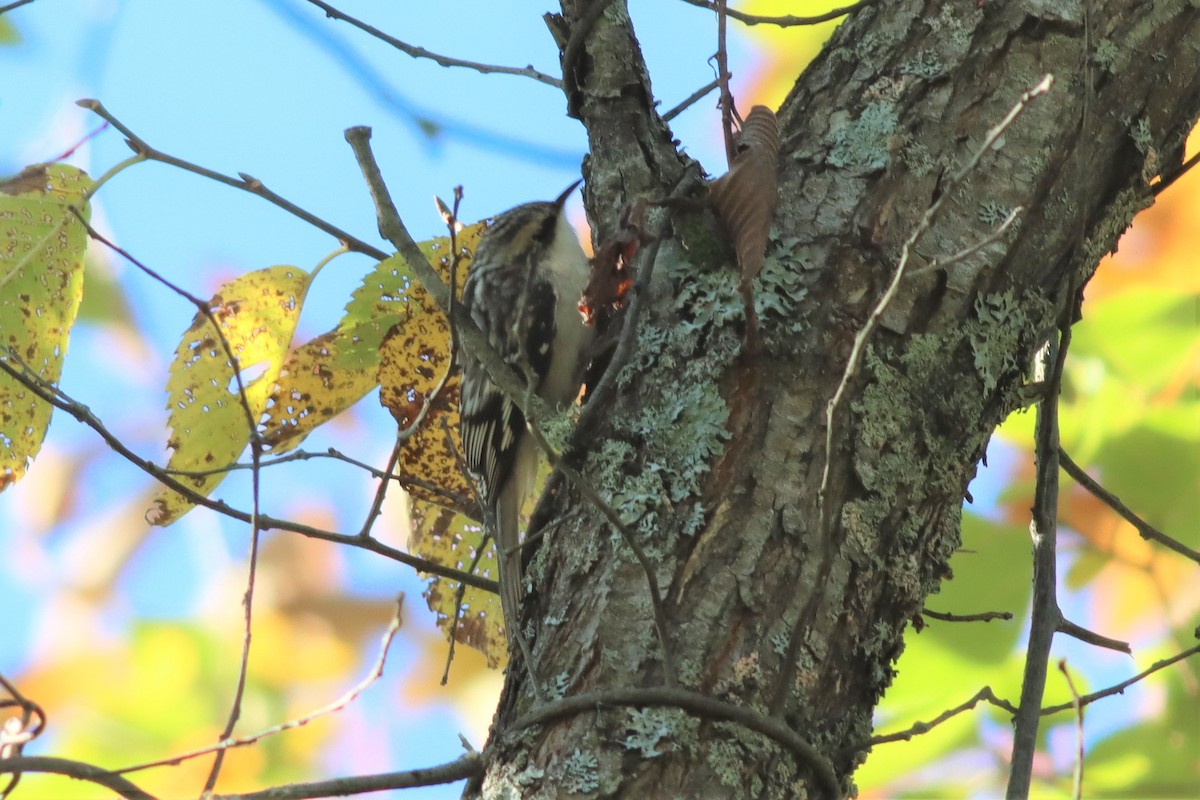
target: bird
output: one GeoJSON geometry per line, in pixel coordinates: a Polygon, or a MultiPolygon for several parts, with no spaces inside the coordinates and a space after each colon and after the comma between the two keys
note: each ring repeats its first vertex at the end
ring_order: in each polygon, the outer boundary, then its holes
{"type": "MultiPolygon", "coordinates": [[[[594,333],[580,314],[579,303],[589,276],[589,264],[575,232],[564,215],[564,204],[577,182],[552,201],[526,203],[499,214],[482,235],[464,285],[462,303],[468,315],[506,365],[549,406],[563,408],[577,398],[584,373],[586,354],[594,333]]],[[[498,386],[477,355],[466,346],[460,349],[461,381],[460,432],[464,461],[478,488],[486,525],[493,534],[497,552],[501,608],[509,642],[515,639],[531,669],[530,653],[518,626],[524,584],[521,572],[519,513],[533,489],[538,465],[538,449],[520,406],[498,386]]]]}

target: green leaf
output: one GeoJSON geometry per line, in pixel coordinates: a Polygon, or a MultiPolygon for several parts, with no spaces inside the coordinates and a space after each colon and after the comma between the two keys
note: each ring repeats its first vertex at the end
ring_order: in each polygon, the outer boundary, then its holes
{"type": "MultiPolygon", "coordinates": [[[[283,365],[312,275],[293,266],[275,266],[243,275],[224,285],[208,304],[235,359],[245,385],[245,405],[239,395],[232,362],[209,316],[199,312],[178,346],[167,384],[172,435],[167,445],[173,450],[167,468],[207,474],[178,477],[180,481],[205,497],[226,477],[222,468],[233,464],[249,442],[251,421],[257,426],[283,365]]],[[[192,502],[177,492],[163,488],[154,499],[146,520],[156,525],[167,525],[192,508],[192,502]]]]}
{"type": "MultiPolygon", "coordinates": [[[[91,212],[84,195],[94,184],[83,171],[62,164],[41,164],[26,168],[19,176],[0,184],[0,361],[51,385],[58,381],[82,295],[84,257],[87,241],[86,230],[72,211],[76,208],[86,220],[91,212]]],[[[50,420],[52,407],[7,373],[0,373],[0,491],[21,478],[41,447],[50,420]]]]}

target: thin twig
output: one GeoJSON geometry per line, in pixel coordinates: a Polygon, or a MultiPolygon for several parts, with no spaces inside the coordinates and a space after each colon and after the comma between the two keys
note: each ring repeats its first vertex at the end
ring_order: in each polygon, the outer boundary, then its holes
{"type": "Polygon", "coordinates": [[[0,7],[0,16],[10,11],[32,2],[34,0],[14,0],[16,1],[0,7]]]}
{"type": "Polygon", "coordinates": [[[90,237],[121,256],[149,277],[193,305],[212,327],[231,368],[240,405],[247,425],[249,442],[252,449],[252,470],[257,471],[262,454],[262,438],[257,426],[258,418],[251,407],[247,394],[239,359],[234,352],[210,304],[167,279],[94,229],[78,210],[72,206],[71,210],[90,237]]]}
{"type": "Polygon", "coordinates": [[[531,65],[521,68],[487,64],[460,59],[435,53],[421,47],[408,44],[385,33],[376,28],[357,19],[320,0],[307,0],[312,4],[322,9],[328,17],[346,22],[385,43],[416,59],[428,59],[444,67],[459,67],[473,70],[485,74],[504,74],[531,78],[537,81],[557,88],[562,86],[562,81],[537,70],[531,65]]]}
{"type": "Polygon", "coordinates": [[[1066,659],[1059,659],[1058,668],[1065,678],[1070,692],[1073,698],[1072,703],[1075,712],[1077,745],[1073,781],[1073,800],[1081,800],[1084,765],[1084,727],[1083,708],[1080,697],[1066,664],[1066,659]]]}
{"type": "MultiPolygon", "coordinates": [[[[170,281],[95,230],[77,209],[71,208],[73,212],[90,237],[100,242],[129,261],[144,273],[196,307],[199,314],[207,320],[220,344],[232,371],[246,427],[251,456],[251,507],[249,523],[251,528],[246,587],[243,597],[244,626],[238,673],[233,699],[225,727],[220,735],[221,740],[231,737],[239,718],[247,681],[252,638],[253,618],[253,602],[261,528],[260,523],[261,463],[264,450],[262,436],[258,426],[258,418],[249,401],[239,359],[229,342],[210,304],[170,281]]],[[[203,791],[204,795],[212,792],[223,764],[224,751],[219,749],[211,767],[203,791]]]]}
{"type": "Polygon", "coordinates": [[[1163,533],[1140,517],[1094,479],[1069,456],[1064,450],[1060,449],[1059,456],[1061,468],[1080,485],[1111,508],[1126,521],[1133,525],[1143,539],[1154,541],[1200,564],[1200,552],[1192,549],[1175,539],[1163,533]]]}
{"type": "MultiPolygon", "coordinates": [[[[455,592],[454,615],[449,624],[449,643],[443,673],[439,684],[443,686],[447,685],[450,668],[455,654],[459,622],[462,617],[466,587],[461,581],[457,586],[455,592]]],[[[484,554],[490,540],[491,535],[485,526],[483,536],[476,550],[468,568],[469,572],[474,573],[484,554]]]]}
{"type": "Polygon", "coordinates": [[[518,730],[566,717],[597,710],[606,706],[622,706],[635,707],[652,706],[677,708],[703,719],[733,722],[766,736],[792,752],[804,766],[812,770],[828,797],[842,797],[843,793],[833,766],[820,752],[783,721],[763,714],[751,708],[732,704],[707,695],[684,689],[660,687],[656,688],[627,688],[603,690],[567,697],[548,705],[537,708],[513,722],[513,729],[518,730]]]}
{"type": "MultiPolygon", "coordinates": [[[[24,746],[40,735],[46,726],[46,718],[44,710],[35,702],[25,697],[14,684],[0,674],[0,684],[11,697],[0,700],[0,710],[8,708],[19,708],[21,712],[19,717],[9,715],[0,727],[0,761],[20,756],[24,746]]],[[[21,774],[12,774],[4,788],[0,790],[0,800],[9,797],[20,781],[21,774]]]]}
{"type": "Polygon", "coordinates": [[[926,608],[921,611],[921,615],[945,622],[968,622],[1000,620],[1011,620],[1015,617],[1012,612],[984,612],[964,615],[941,612],[937,612],[926,608]]]}
{"type": "Polygon", "coordinates": [[[284,785],[260,791],[238,794],[214,795],[211,800],[306,800],[310,798],[323,798],[381,791],[447,784],[475,777],[482,773],[483,763],[481,755],[475,752],[469,752],[452,762],[434,767],[398,772],[350,777],[307,783],[284,785]]]}
{"type": "Polygon", "coordinates": [[[662,115],[663,121],[668,122],[670,121],[714,90],[720,87],[721,83],[720,79],[715,79],[694,92],[670,110],[662,115]]]}
{"type": "Polygon", "coordinates": [[[1200,152],[1198,152],[1182,163],[1177,172],[1173,172],[1168,178],[1161,180],[1158,184],[1151,188],[1152,195],[1157,196],[1199,164],[1200,164],[1200,152]]]}
{"type": "MultiPolygon", "coordinates": [[[[731,9],[725,9],[726,15],[749,26],[763,24],[785,27],[815,25],[847,15],[861,8],[872,5],[879,0],[860,0],[858,2],[813,16],[773,16],[755,15],[731,9]]],[[[684,2],[697,7],[704,8],[720,13],[725,0],[682,0],[684,2]]]]}
{"type": "Polygon", "coordinates": [[[1060,619],[1056,631],[1070,636],[1091,645],[1120,652],[1128,655],[1132,653],[1131,646],[1126,642],[1102,635],[1074,623],[1064,617],[1060,619]]]}
{"type": "MultiPolygon", "coordinates": [[[[232,371],[246,427],[251,456],[251,507],[249,524],[251,528],[246,587],[243,597],[244,619],[243,637],[234,695],[227,721],[220,738],[225,740],[231,736],[239,718],[247,680],[252,638],[253,602],[261,528],[260,523],[261,463],[264,450],[262,436],[258,426],[258,416],[252,408],[248,397],[239,359],[230,344],[210,304],[168,280],[96,231],[77,209],[71,208],[75,215],[91,237],[119,254],[147,275],[195,306],[199,314],[207,320],[220,344],[232,371]]],[[[209,772],[203,792],[208,795],[213,790],[223,764],[224,751],[218,751],[209,772]]]]}
{"type": "Polygon", "coordinates": [[[396,477],[395,473],[403,443],[401,438],[397,435],[384,470],[386,477],[380,480],[373,497],[371,505],[358,534],[360,538],[370,538],[370,532],[382,511],[382,506],[386,496],[386,492],[392,477],[396,477]]]}
{"type": "MultiPolygon", "coordinates": [[[[103,424],[90,410],[32,372],[10,348],[0,348],[8,359],[0,359],[0,370],[30,389],[33,393],[96,432],[113,451],[165,486],[181,494],[190,502],[242,522],[251,522],[251,513],[234,508],[223,502],[200,494],[177,480],[160,466],[137,455],[103,424]]],[[[420,571],[464,582],[472,586],[495,593],[499,590],[495,581],[465,572],[403,552],[373,539],[362,539],[356,535],[340,534],[315,527],[259,514],[259,523],[262,530],[282,530],[325,541],[359,548],[382,555],[420,571]]]]}
{"type": "Polygon", "coordinates": [[[346,130],[346,138],[355,154],[375,204],[381,234],[394,244],[414,274],[431,296],[453,320],[463,344],[483,366],[495,384],[520,406],[537,443],[549,457],[553,466],[560,469],[612,524],[630,547],[643,569],[650,591],[656,626],[664,653],[664,667],[668,681],[673,681],[673,670],[669,653],[665,613],[652,566],[633,536],[616,513],[583,478],[578,471],[563,464],[561,459],[549,446],[539,429],[541,422],[548,418],[548,411],[539,398],[528,396],[527,385],[498,354],[461,305],[449,303],[449,290],[416,246],[399,216],[370,147],[370,129],[362,126],[346,130]]]}
{"type": "Polygon", "coordinates": [[[735,111],[733,98],[729,86],[729,78],[726,40],[727,0],[716,0],[717,24],[717,46],[716,57],[720,97],[719,101],[723,136],[727,160],[727,167],[731,167],[736,154],[733,124],[735,111]]]}
{"type": "MultiPolygon", "coordinates": [[[[996,696],[990,687],[985,686],[968,701],[944,712],[929,722],[919,722],[906,729],[891,734],[881,735],[844,749],[840,755],[847,757],[880,744],[910,740],[916,736],[924,734],[962,712],[973,708],[981,702],[986,702],[1014,716],[1019,710],[1008,701],[996,696]]],[[[1102,690],[1075,698],[1071,702],[1040,708],[1040,716],[1047,716],[1084,707],[1103,698],[1123,693],[1126,688],[1143,680],[1150,675],[1184,659],[1200,654],[1200,644],[1172,656],[1156,662],[1149,668],[1131,678],[1102,690]]]]}
{"type": "Polygon", "coordinates": [[[401,627],[404,595],[402,594],[396,598],[396,610],[388,626],[382,635],[379,653],[371,670],[362,680],[336,700],[301,717],[272,726],[252,735],[234,738],[226,738],[211,746],[197,749],[165,759],[142,763],[112,771],[113,774],[125,774],[152,768],[177,765],[191,759],[212,753],[256,743],[268,737],[304,726],[319,718],[342,710],[355,700],[382,675],[388,653],[395,636],[401,627]]]}
{"type": "Polygon", "coordinates": [[[843,756],[847,757],[857,752],[870,749],[878,745],[902,741],[909,741],[917,736],[925,734],[963,712],[974,709],[980,702],[985,702],[1014,714],[1017,710],[1009,703],[997,697],[989,686],[985,686],[967,701],[953,708],[948,709],[929,722],[918,722],[903,730],[888,734],[874,736],[863,742],[847,748],[843,751],[843,756]]]}
{"type": "Polygon", "coordinates": [[[237,179],[164,153],[153,148],[109,112],[99,101],[92,99],[77,100],[76,105],[90,110],[107,121],[125,136],[130,147],[134,152],[150,160],[166,164],[255,195],[267,201],[337,239],[349,249],[379,260],[385,259],[388,254],[294,204],[270,190],[259,180],[245,173],[240,173],[237,179]]]}
{"type": "MultiPolygon", "coordinates": [[[[331,447],[322,452],[296,450],[286,454],[263,460],[261,465],[263,469],[290,462],[317,459],[328,459],[340,461],[363,470],[376,479],[384,479],[400,483],[405,486],[412,486],[442,497],[447,505],[459,510],[470,507],[470,501],[466,496],[447,490],[435,483],[414,477],[403,477],[393,474],[389,474],[371,465],[342,453],[335,448],[331,447]]],[[[199,478],[217,474],[251,469],[252,465],[247,463],[236,462],[219,467],[202,470],[189,470],[174,468],[163,468],[164,473],[173,476],[199,478]]]]}
{"type": "Polygon", "coordinates": [[[945,258],[935,259],[926,266],[919,269],[908,272],[907,277],[911,278],[945,268],[972,255],[987,246],[1002,238],[1007,230],[1024,210],[1023,206],[1017,206],[1009,211],[1004,220],[992,231],[986,236],[975,243],[945,258]]]}
{"type": "MultiPolygon", "coordinates": [[[[1141,681],[1148,676],[1166,667],[1200,653],[1200,645],[1196,645],[1173,656],[1157,661],[1149,668],[1129,679],[1102,690],[1081,696],[1079,700],[1079,706],[1086,706],[1098,700],[1117,694],[1123,694],[1126,688],[1141,681]]],[[[1073,709],[1076,704],[1073,702],[1041,708],[1040,715],[1046,716],[1073,709]]]]}

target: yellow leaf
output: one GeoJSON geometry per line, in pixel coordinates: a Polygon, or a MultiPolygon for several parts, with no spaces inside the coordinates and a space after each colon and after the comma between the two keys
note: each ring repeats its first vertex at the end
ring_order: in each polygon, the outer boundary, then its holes
{"type": "MultiPolygon", "coordinates": [[[[412,504],[412,527],[409,542],[410,551],[442,564],[493,578],[497,575],[494,547],[489,545],[488,551],[476,560],[482,531],[480,526],[460,514],[414,498],[412,504]]],[[[456,640],[482,652],[491,668],[501,666],[507,660],[507,644],[498,595],[471,587],[466,587],[462,599],[462,610],[453,629],[456,640]]],[[[456,616],[459,582],[435,577],[424,593],[430,608],[437,613],[437,623],[448,635],[456,616]]]]}
{"type": "Polygon", "coordinates": [[[270,396],[263,425],[264,442],[273,453],[280,454],[296,448],[314,429],[347,409],[367,394],[377,383],[377,363],[362,367],[349,367],[344,364],[343,349],[347,340],[340,327],[312,339],[288,354],[270,396]]]}
{"type": "MultiPolygon", "coordinates": [[[[167,467],[172,469],[206,474],[179,477],[180,481],[205,497],[226,477],[221,468],[233,464],[249,442],[250,430],[246,405],[254,424],[258,424],[283,365],[311,277],[309,273],[292,266],[275,266],[243,275],[224,285],[208,304],[233,355],[245,384],[245,407],[239,393],[232,362],[209,315],[198,313],[178,346],[167,384],[172,435],[167,445],[173,450],[167,467]]],[[[165,488],[157,493],[146,519],[153,525],[167,525],[191,509],[192,503],[182,495],[165,488]]]]}
{"type": "MultiPolygon", "coordinates": [[[[401,397],[411,383],[427,392],[440,376],[420,354],[434,352],[442,357],[436,364],[443,367],[450,347],[446,317],[414,278],[399,255],[380,261],[353,294],[337,327],[315,338],[290,353],[271,396],[264,425],[264,440],[276,455],[297,447],[315,428],[349,408],[381,382],[381,363],[387,361],[389,373],[383,387],[387,406],[409,401],[401,397]],[[395,353],[397,335],[405,342],[415,342],[412,360],[404,353],[395,353]],[[385,339],[393,340],[386,355],[380,353],[385,339]],[[424,380],[427,375],[435,375],[431,382],[424,380]]],[[[448,236],[418,244],[442,278],[448,282],[453,259],[448,236]]],[[[459,294],[465,267],[485,225],[479,223],[466,228],[456,236],[459,247],[459,294]]],[[[444,475],[445,459],[441,457],[428,472],[444,475]]],[[[454,393],[457,385],[445,387],[447,399],[454,393]]],[[[452,410],[457,413],[456,393],[452,410]]]]}
{"type": "MultiPolygon", "coordinates": [[[[42,164],[29,167],[12,180],[0,183],[0,362],[49,383],[57,383],[82,295],[84,253],[87,242],[86,230],[71,210],[76,208],[86,220],[91,211],[84,195],[94,184],[85,172],[62,164],[42,164]]],[[[41,447],[49,423],[52,407],[7,373],[0,373],[0,491],[21,478],[41,447]]]]}

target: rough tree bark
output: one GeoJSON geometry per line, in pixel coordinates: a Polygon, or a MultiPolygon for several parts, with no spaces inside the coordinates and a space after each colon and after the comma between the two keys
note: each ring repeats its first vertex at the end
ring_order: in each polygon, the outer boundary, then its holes
{"type": "MultiPolygon", "coordinates": [[[[905,628],[948,575],[947,561],[959,545],[963,495],[995,426],[1028,399],[1026,368],[1135,213],[1152,202],[1150,179],[1180,166],[1171,160],[1200,111],[1200,8],[1186,0],[954,2],[883,1],[866,6],[845,21],[781,107],[780,206],[758,293],[765,350],[741,354],[743,317],[731,252],[707,213],[678,213],[660,254],[637,346],[601,430],[584,441],[583,472],[623,517],[655,567],[666,615],[673,675],[667,675],[642,568],[619,536],[576,490],[563,490],[532,564],[524,620],[542,680],[552,698],[671,684],[783,722],[831,765],[841,794],[851,793],[875,705],[890,682],[905,628]],[[899,293],[882,318],[835,414],[828,485],[821,504],[826,404],[838,386],[854,340],[895,272],[902,245],[941,193],[950,192],[929,231],[916,243],[899,293]],[[979,148],[987,132],[1048,72],[1055,79],[957,187],[950,180],[979,148]],[[1018,224],[966,257],[941,267],[933,263],[982,241],[1019,205],[1018,224]]],[[[467,793],[551,797],[817,797],[832,794],[810,752],[694,704],[685,711],[644,694],[547,713],[520,664],[511,667],[487,755],[487,776],[467,793]]],[[[660,118],[624,3],[616,2],[585,33],[566,86],[591,142],[585,199],[598,240],[614,232],[618,210],[631,199],[666,196],[696,165],[680,152],[660,118]]],[[[561,28],[570,36],[591,0],[567,0],[561,28]]]]}

